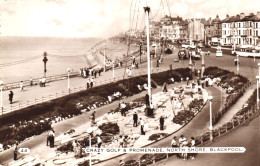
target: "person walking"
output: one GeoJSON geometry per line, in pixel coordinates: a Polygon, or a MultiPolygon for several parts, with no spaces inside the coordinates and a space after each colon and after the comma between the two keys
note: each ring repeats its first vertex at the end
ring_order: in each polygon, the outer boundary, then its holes
{"type": "MultiPolygon", "coordinates": [[[[195,147],[195,138],[193,137],[191,137],[190,147],[193,147],[191,148],[195,147]]],[[[190,155],[191,159],[195,159],[195,153],[190,153],[190,155]]]]}
{"type": "Polygon", "coordinates": [[[97,138],[98,148],[101,148],[102,143],[102,139],[101,139],[100,135],[97,135],[97,138]]]}
{"type": "Polygon", "coordinates": [[[45,87],[46,82],[46,78],[44,76],[42,79],[42,86],[45,87]]]}
{"type": "Polygon", "coordinates": [[[187,77],[186,79],[187,83],[187,87],[189,84],[189,77],[187,77]]]}
{"type": "Polygon", "coordinates": [[[177,144],[177,138],[178,137],[174,136],[171,142],[171,147],[178,147],[177,144]]]}
{"type": "Polygon", "coordinates": [[[50,148],[53,148],[54,147],[54,143],[55,131],[52,129],[49,134],[49,138],[50,142],[49,140],[50,144],[50,148]]]}
{"type": "Polygon", "coordinates": [[[133,127],[137,127],[138,116],[136,112],[133,114],[133,118],[134,124],[133,122],[133,127]]]}
{"type": "Polygon", "coordinates": [[[23,91],[24,90],[23,81],[21,81],[20,84],[20,90],[23,91]]]}
{"type": "Polygon", "coordinates": [[[17,160],[18,156],[18,142],[17,142],[14,147],[14,160],[17,160]]]}
{"type": "Polygon", "coordinates": [[[92,77],[90,80],[90,88],[92,88],[94,83],[94,79],[92,77]]]}
{"type": "Polygon", "coordinates": [[[30,86],[33,86],[33,80],[31,76],[30,81],[30,86]]]}
{"type": "Polygon", "coordinates": [[[9,96],[9,100],[11,105],[12,104],[13,98],[14,95],[12,91],[10,91],[9,96]]]}
{"type": "Polygon", "coordinates": [[[160,130],[163,130],[164,126],[164,117],[162,115],[160,118],[160,130]]]}
{"type": "Polygon", "coordinates": [[[89,89],[90,85],[90,78],[87,82],[87,89],[89,89]]]}
{"type": "Polygon", "coordinates": [[[144,120],[143,122],[142,118],[140,118],[140,123],[141,131],[141,135],[145,135],[144,128],[144,120]]]}
{"type": "Polygon", "coordinates": [[[150,103],[149,102],[149,95],[147,94],[145,95],[146,107],[149,107],[150,103]]]}

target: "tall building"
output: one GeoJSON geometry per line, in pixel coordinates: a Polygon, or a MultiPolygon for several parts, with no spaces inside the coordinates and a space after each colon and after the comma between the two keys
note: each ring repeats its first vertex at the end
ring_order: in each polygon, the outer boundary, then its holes
{"type": "Polygon", "coordinates": [[[165,17],[161,18],[160,23],[161,23],[159,31],[159,34],[160,38],[161,38],[173,41],[173,42],[180,38],[180,23],[182,20],[182,18],[177,16],[178,17],[171,17],[166,15],[165,17]]]}
{"type": "Polygon", "coordinates": [[[188,35],[190,40],[195,41],[204,41],[204,24],[201,22],[203,22],[202,19],[199,19],[195,18],[197,19],[192,19],[188,20],[188,35]]]}
{"type": "Polygon", "coordinates": [[[240,13],[242,14],[231,17],[227,16],[222,22],[222,44],[225,45],[233,45],[234,43],[237,45],[245,45],[254,46],[259,45],[260,39],[260,12],[257,12],[257,14],[251,13],[247,16],[246,17],[244,13],[240,13]]]}

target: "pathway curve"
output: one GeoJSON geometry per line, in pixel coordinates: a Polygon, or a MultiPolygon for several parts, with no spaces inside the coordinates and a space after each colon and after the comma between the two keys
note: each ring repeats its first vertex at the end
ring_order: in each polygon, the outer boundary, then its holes
{"type": "Polygon", "coordinates": [[[251,85],[247,90],[242,97],[240,97],[238,101],[222,116],[220,120],[214,127],[217,128],[221,127],[224,124],[230,121],[237,112],[242,109],[243,106],[253,93],[256,88],[256,86],[255,85],[251,85]]]}

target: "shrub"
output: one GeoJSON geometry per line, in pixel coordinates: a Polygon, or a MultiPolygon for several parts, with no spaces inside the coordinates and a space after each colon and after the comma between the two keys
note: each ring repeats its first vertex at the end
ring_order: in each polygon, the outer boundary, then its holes
{"type": "Polygon", "coordinates": [[[100,126],[97,127],[102,130],[102,133],[107,133],[111,134],[115,135],[113,134],[118,134],[120,131],[118,124],[109,122],[107,123],[105,123],[100,126]]]}
{"type": "Polygon", "coordinates": [[[166,133],[156,133],[158,134],[153,134],[150,136],[149,136],[148,140],[153,141],[155,141],[160,140],[160,139],[165,137],[169,135],[166,133]]]}

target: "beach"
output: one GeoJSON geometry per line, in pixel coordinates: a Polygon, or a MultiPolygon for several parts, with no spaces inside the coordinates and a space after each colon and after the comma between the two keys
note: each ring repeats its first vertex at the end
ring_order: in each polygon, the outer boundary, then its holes
{"type": "MultiPolygon", "coordinates": [[[[98,57],[91,55],[90,51],[93,47],[100,52],[104,53],[104,48],[106,48],[106,55],[113,60],[117,58],[121,59],[127,51],[127,45],[121,43],[117,44],[113,43],[108,40],[103,39],[99,38],[65,38],[43,37],[0,37],[0,79],[4,81],[4,83],[19,82],[19,81],[28,80],[32,77],[33,78],[39,78],[44,76],[44,72],[43,53],[47,51],[47,56],[48,60],[46,66],[47,71],[46,76],[51,76],[55,75],[66,74],[69,67],[73,72],[77,72],[80,68],[89,67],[96,65],[102,65],[103,61],[103,56],[102,58],[100,54],[98,57]],[[106,43],[106,46],[103,44],[106,43]]],[[[131,50],[136,50],[138,46],[131,46],[131,50]]]]}

